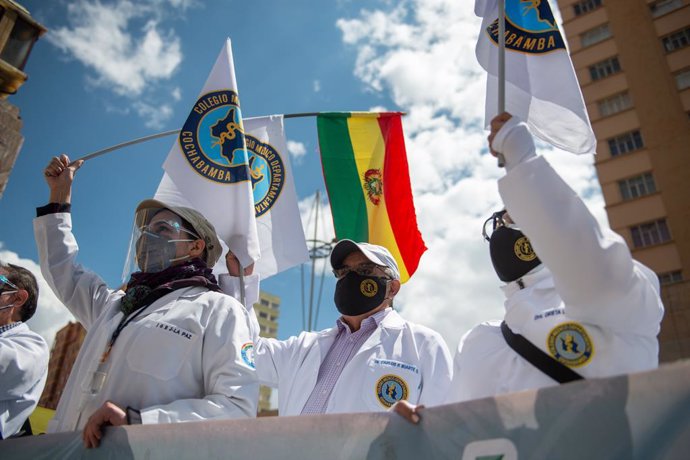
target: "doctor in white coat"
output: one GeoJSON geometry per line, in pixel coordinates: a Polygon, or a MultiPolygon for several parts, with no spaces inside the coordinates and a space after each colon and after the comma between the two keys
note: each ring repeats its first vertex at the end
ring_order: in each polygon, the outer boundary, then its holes
{"type": "Polygon", "coordinates": [[[201,420],[255,417],[258,397],[258,384],[255,371],[244,349],[252,347],[251,323],[246,309],[234,299],[222,293],[210,269],[220,257],[221,248],[212,226],[202,215],[192,209],[170,206],[151,200],[142,201],[137,210],[136,224],[143,229],[134,240],[139,272],[133,273],[124,291],[109,289],[102,279],[76,263],[78,247],[72,231],[70,208],[72,179],[80,164],[71,165],[66,155],[53,159],[44,172],[51,191],[50,204],[39,209],[34,225],[42,272],[54,292],[88,331],[50,425],[49,432],[82,430],[86,447],[96,447],[102,435],[101,427],[106,424],[165,423],[201,420]]]}
{"type": "Polygon", "coordinates": [[[49,351],[45,340],[38,334],[30,330],[26,323],[37,310],[38,288],[34,275],[25,268],[10,264],[4,265],[0,264],[0,439],[6,439],[21,432],[23,425],[38,403],[46,381],[48,366],[49,351]]]}
{"type": "Polygon", "coordinates": [[[451,379],[451,366],[450,355],[445,343],[438,333],[427,328],[407,321],[391,308],[393,299],[400,289],[398,266],[388,250],[381,246],[342,240],[334,248],[329,258],[338,279],[334,299],[341,316],[335,327],[319,332],[306,332],[286,340],[256,338],[255,362],[259,379],[263,384],[279,389],[279,415],[367,412],[386,411],[398,400],[408,400],[416,404],[436,405],[443,401],[451,379]]]}
{"type": "MultiPolygon", "coordinates": [[[[543,157],[536,155],[534,142],[526,124],[504,112],[493,120],[489,139],[492,153],[501,152],[505,157],[506,175],[498,181],[499,191],[508,213],[499,212],[492,216],[493,232],[488,236],[490,255],[498,277],[504,282],[505,314],[503,320],[485,322],[470,330],[462,339],[454,359],[454,376],[447,402],[459,402],[507,393],[558,385],[558,381],[543,372],[509,346],[501,326],[524,338],[539,350],[534,353],[565,366],[573,379],[604,377],[653,369],[658,365],[658,334],[663,313],[657,276],[650,269],[633,259],[622,237],[598,223],[578,196],[561,178],[543,157]]],[[[399,404],[396,411],[409,418],[410,406],[399,404]]]]}

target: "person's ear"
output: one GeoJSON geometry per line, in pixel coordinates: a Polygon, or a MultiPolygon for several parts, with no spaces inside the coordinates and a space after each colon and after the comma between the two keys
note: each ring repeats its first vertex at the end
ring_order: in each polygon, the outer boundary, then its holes
{"type": "Polygon", "coordinates": [[[203,253],[205,248],[205,244],[204,240],[200,239],[197,239],[191,243],[191,247],[189,252],[189,256],[192,258],[199,258],[201,257],[203,253]]]}
{"type": "Polygon", "coordinates": [[[389,292],[387,296],[390,300],[391,299],[399,292],[401,285],[400,281],[398,280],[390,280],[388,284],[388,286],[389,292]]]}
{"type": "Polygon", "coordinates": [[[13,321],[21,321],[21,312],[24,305],[28,299],[29,295],[27,291],[23,289],[19,289],[16,293],[13,294],[12,304],[13,302],[12,317],[13,321]]]}
{"type": "Polygon", "coordinates": [[[22,307],[26,301],[27,301],[29,296],[28,292],[24,289],[19,289],[14,295],[16,296],[14,302],[16,307],[22,307]]]}

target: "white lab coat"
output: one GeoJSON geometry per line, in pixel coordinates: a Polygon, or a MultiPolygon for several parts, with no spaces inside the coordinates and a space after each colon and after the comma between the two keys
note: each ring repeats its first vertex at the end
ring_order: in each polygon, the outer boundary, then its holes
{"type": "MultiPolygon", "coordinates": [[[[513,282],[503,287],[505,295],[505,321],[514,333],[520,334],[549,354],[562,352],[568,334],[582,338],[581,327],[591,344],[585,348],[580,340],[576,354],[564,353],[571,367],[586,378],[609,376],[652,369],[658,366],[658,334],[663,313],[657,277],[650,269],[633,260],[624,240],[610,229],[599,226],[582,201],[543,158],[535,156],[534,145],[525,125],[513,118],[499,132],[494,141],[495,149],[505,153],[509,171],[499,182],[499,191],[511,217],[530,240],[537,255],[545,267],[524,277],[525,290],[513,282]]],[[[507,345],[500,330],[500,320],[479,325],[467,333],[460,344],[454,360],[454,378],[448,402],[462,401],[558,384],[521,357],[507,345]]]]}
{"type": "Polygon", "coordinates": [[[30,330],[26,324],[22,323],[0,334],[0,439],[5,439],[17,433],[37,405],[46,382],[49,353],[48,347],[44,339],[36,333],[30,330]]]}
{"type": "Polygon", "coordinates": [[[123,292],[111,290],[96,274],[87,271],[75,262],[79,248],[71,231],[71,214],[57,213],[35,218],[34,226],[42,273],[54,292],[88,331],[62,395],[54,418],[49,425],[49,432],[71,431],[82,428],[91,414],[109,399],[122,408],[131,407],[141,411],[142,423],[166,423],[198,420],[255,417],[258,394],[257,378],[252,364],[242,354],[242,347],[252,342],[248,312],[238,302],[229,296],[199,287],[182,288],[159,298],[123,330],[109,355],[106,381],[98,394],[90,397],[91,379],[106,345],[121,319],[120,302],[123,292]]]}
{"type": "MultiPolygon", "coordinates": [[[[451,379],[451,358],[446,345],[441,336],[431,329],[406,321],[396,311],[390,311],[345,367],[333,389],[325,413],[375,412],[388,410],[377,398],[377,383],[386,375],[393,375],[403,380],[409,392],[407,400],[414,404],[437,405],[442,403],[451,379]]],[[[334,342],[339,330],[335,327],[319,332],[303,332],[298,336],[285,340],[256,338],[255,360],[260,383],[279,389],[279,412],[281,416],[300,415],[316,384],[320,366],[334,342]]]]}

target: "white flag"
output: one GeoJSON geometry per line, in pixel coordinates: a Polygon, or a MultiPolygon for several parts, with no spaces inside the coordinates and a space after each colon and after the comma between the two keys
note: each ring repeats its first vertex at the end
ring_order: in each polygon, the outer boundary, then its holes
{"type": "MultiPolygon", "coordinates": [[[[506,18],[506,49],[505,58],[506,80],[505,97],[506,111],[526,121],[535,135],[561,149],[578,154],[595,153],[596,141],[584,103],[579,85],[566,47],[547,0],[536,1],[514,0],[505,0],[506,18]]],[[[481,66],[488,72],[485,122],[487,127],[498,111],[498,0],[476,0],[475,13],[483,19],[476,49],[476,56],[481,66]]]]}
{"type": "Polygon", "coordinates": [[[254,197],[254,203],[261,256],[255,267],[255,271],[263,279],[307,261],[309,257],[300,215],[284,130],[282,114],[264,117],[244,119],[247,148],[249,153],[249,165],[254,197]]]}
{"type": "Polygon", "coordinates": [[[228,39],[163,166],[165,174],[154,197],[166,203],[192,207],[200,212],[214,225],[220,239],[224,241],[237,256],[244,267],[259,259],[260,254],[254,209],[254,204],[242,118],[235,75],[230,39],[228,39]]]}

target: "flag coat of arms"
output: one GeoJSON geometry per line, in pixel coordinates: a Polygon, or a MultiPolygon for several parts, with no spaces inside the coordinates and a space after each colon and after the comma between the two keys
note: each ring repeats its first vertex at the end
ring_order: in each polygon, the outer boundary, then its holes
{"type": "Polygon", "coordinates": [[[391,252],[399,266],[402,282],[406,282],[416,270],[420,259],[426,248],[418,229],[408,168],[400,113],[339,113],[319,113],[317,120],[319,144],[326,185],[329,197],[336,235],[338,239],[350,239],[384,246],[391,252]]]}
{"type": "MultiPolygon", "coordinates": [[[[592,130],[577,78],[562,36],[547,0],[505,0],[506,25],[505,76],[505,110],[525,121],[536,136],[563,150],[578,154],[595,153],[596,139],[592,130]]],[[[476,56],[481,66],[488,72],[486,102],[486,127],[498,111],[498,0],[475,0],[475,14],[483,18],[476,48],[476,56]]]]}
{"type": "Polygon", "coordinates": [[[199,211],[213,224],[220,239],[232,250],[244,267],[259,259],[260,254],[254,207],[254,203],[244,129],[236,81],[230,40],[228,39],[213,68],[177,139],[163,165],[165,173],[154,198],[167,203],[191,207],[199,211]]]}

